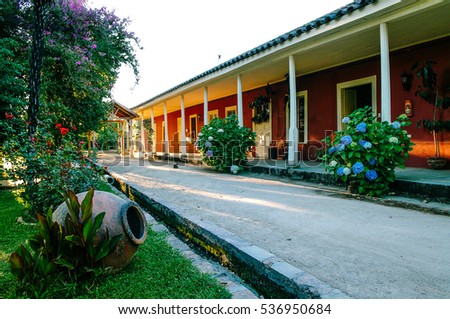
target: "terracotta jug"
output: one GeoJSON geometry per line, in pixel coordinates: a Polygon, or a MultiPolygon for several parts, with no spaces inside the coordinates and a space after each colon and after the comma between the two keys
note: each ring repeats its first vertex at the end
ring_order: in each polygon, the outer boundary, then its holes
{"type": "MultiPolygon", "coordinates": [[[[114,251],[103,259],[103,267],[111,267],[113,272],[121,270],[130,262],[138,248],[145,240],[147,236],[147,222],[144,214],[138,205],[134,202],[111,193],[102,191],[94,191],[92,215],[93,217],[102,212],[106,212],[102,225],[98,231],[95,240],[101,241],[108,233],[110,238],[119,234],[123,234],[114,251]]],[[[68,212],[66,203],[62,203],[53,213],[53,221],[61,225],[65,224],[65,218],[68,212]]],[[[78,202],[81,203],[87,192],[77,194],[78,202]]]]}

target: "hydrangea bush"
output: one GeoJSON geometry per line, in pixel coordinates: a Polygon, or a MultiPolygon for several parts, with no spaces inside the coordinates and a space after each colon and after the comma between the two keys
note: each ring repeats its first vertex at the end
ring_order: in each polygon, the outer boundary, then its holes
{"type": "Polygon", "coordinates": [[[389,186],[395,179],[395,167],[404,168],[405,161],[408,157],[408,152],[412,150],[413,143],[411,142],[407,132],[403,128],[411,124],[405,114],[400,115],[393,123],[379,122],[372,112],[372,107],[367,107],[356,110],[341,121],[346,125],[343,130],[336,132],[333,140],[329,137],[323,140],[326,145],[327,153],[322,157],[325,161],[327,171],[333,173],[336,178],[351,186],[351,191],[363,195],[380,196],[389,192],[389,186]]]}
{"type": "Polygon", "coordinates": [[[208,165],[213,167],[217,170],[237,174],[242,168],[242,164],[247,158],[247,151],[249,147],[254,145],[256,135],[248,128],[240,126],[236,115],[233,114],[224,119],[218,118],[213,119],[209,125],[204,125],[201,130],[195,143],[197,148],[202,155],[203,162],[208,165]]]}

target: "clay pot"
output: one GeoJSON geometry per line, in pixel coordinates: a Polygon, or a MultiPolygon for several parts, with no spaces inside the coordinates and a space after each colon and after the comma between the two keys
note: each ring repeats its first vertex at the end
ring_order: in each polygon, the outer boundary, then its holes
{"type": "MultiPolygon", "coordinates": [[[[119,271],[128,265],[138,248],[145,240],[147,236],[147,224],[146,219],[142,211],[138,205],[132,201],[120,197],[109,192],[95,191],[93,199],[93,207],[92,212],[93,218],[101,212],[105,212],[105,214],[102,225],[98,231],[95,240],[100,241],[108,235],[111,238],[119,234],[123,234],[114,251],[113,251],[102,260],[103,267],[110,267],[113,272],[119,271]]],[[[66,203],[62,203],[53,213],[53,221],[61,225],[65,225],[65,218],[68,212],[66,203]]],[[[87,192],[77,194],[78,202],[81,203],[87,192]]]]}

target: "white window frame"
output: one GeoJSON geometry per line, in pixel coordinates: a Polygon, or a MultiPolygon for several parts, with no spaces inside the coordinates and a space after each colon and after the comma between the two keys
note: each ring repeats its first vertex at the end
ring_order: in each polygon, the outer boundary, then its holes
{"type": "MultiPolygon", "coordinates": [[[[304,125],[304,129],[303,140],[301,140],[301,137],[299,133],[299,139],[298,143],[301,144],[307,144],[308,142],[308,92],[306,89],[305,91],[301,91],[297,92],[296,96],[297,98],[297,126],[298,124],[298,115],[299,117],[298,106],[299,108],[298,99],[303,96],[305,102],[304,107],[305,108],[304,115],[304,121],[305,121],[304,125]]],[[[301,128],[297,127],[298,131],[299,130],[301,128]]]]}

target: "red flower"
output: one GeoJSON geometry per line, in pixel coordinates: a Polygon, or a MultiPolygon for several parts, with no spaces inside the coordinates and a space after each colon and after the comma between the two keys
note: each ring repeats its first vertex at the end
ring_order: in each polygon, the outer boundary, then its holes
{"type": "Polygon", "coordinates": [[[32,123],[29,121],[27,121],[26,124],[29,125],[32,123]]]}
{"type": "Polygon", "coordinates": [[[13,115],[7,112],[5,112],[5,118],[8,119],[12,119],[13,117],[13,115]]]}
{"type": "Polygon", "coordinates": [[[54,126],[59,129],[62,128],[62,124],[59,124],[59,123],[54,126]]]}
{"type": "Polygon", "coordinates": [[[50,147],[52,146],[52,141],[48,140],[47,142],[47,146],[50,147]]]}
{"type": "Polygon", "coordinates": [[[73,131],[76,131],[77,129],[75,125],[73,125],[72,128],[73,131]]]}
{"type": "Polygon", "coordinates": [[[69,130],[68,128],[61,127],[60,129],[59,127],[61,135],[63,135],[63,136],[67,134],[69,130]]]}

